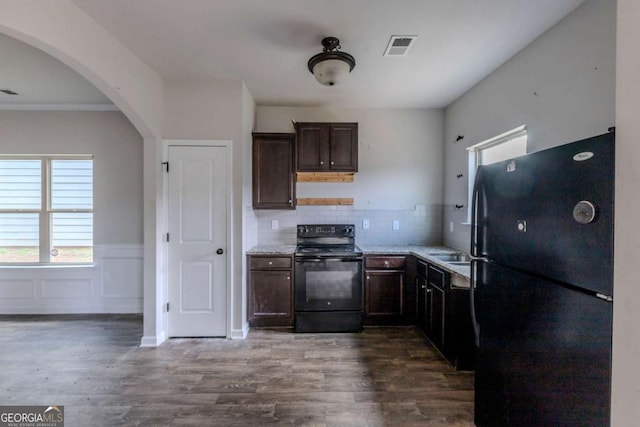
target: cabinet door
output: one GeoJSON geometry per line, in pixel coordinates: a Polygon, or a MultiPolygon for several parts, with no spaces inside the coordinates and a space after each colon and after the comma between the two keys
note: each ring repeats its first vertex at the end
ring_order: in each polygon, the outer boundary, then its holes
{"type": "Polygon", "coordinates": [[[330,170],[339,171],[351,171],[356,172],[358,168],[358,128],[357,123],[346,123],[344,124],[333,124],[329,126],[329,140],[330,170]]]}
{"type": "Polygon", "coordinates": [[[329,162],[328,129],[325,124],[307,123],[301,123],[297,125],[297,171],[317,171],[328,170],[329,166],[329,162]]]}
{"type": "Polygon", "coordinates": [[[294,151],[294,134],[259,134],[255,133],[253,147],[253,207],[257,209],[295,209],[295,188],[293,155],[294,151]]]}
{"type": "Polygon", "coordinates": [[[291,272],[287,270],[279,271],[253,270],[250,276],[249,321],[252,326],[293,326],[293,290],[291,272]]]}
{"type": "Polygon", "coordinates": [[[416,279],[417,289],[416,319],[416,324],[423,332],[428,333],[427,324],[428,326],[428,319],[429,311],[428,313],[427,286],[427,279],[423,277],[419,277],[416,279]]]}
{"type": "Polygon", "coordinates": [[[404,309],[404,271],[379,271],[367,270],[365,284],[365,324],[389,324],[400,323],[403,321],[404,309]]]}
{"type": "Polygon", "coordinates": [[[429,305],[428,330],[428,335],[434,345],[444,353],[445,335],[444,337],[445,319],[445,295],[444,290],[430,284],[427,287],[429,305]]]}
{"type": "Polygon", "coordinates": [[[473,369],[475,361],[475,352],[474,333],[471,319],[469,293],[470,291],[466,289],[453,289],[448,291],[447,296],[447,302],[445,326],[446,326],[445,337],[445,344],[451,355],[450,359],[453,366],[457,369],[464,370],[473,369]]]}

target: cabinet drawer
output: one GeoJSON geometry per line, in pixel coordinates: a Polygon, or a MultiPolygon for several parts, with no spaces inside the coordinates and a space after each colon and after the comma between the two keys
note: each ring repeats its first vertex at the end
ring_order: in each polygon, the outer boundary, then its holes
{"type": "Polygon", "coordinates": [[[438,287],[441,289],[444,289],[446,284],[446,277],[447,273],[432,265],[428,265],[428,281],[429,283],[438,287]]]}
{"type": "Polygon", "coordinates": [[[288,269],[292,267],[292,259],[289,257],[257,257],[253,256],[251,259],[251,270],[274,269],[288,269]]]}
{"type": "Polygon", "coordinates": [[[398,270],[405,269],[406,261],[406,256],[369,256],[365,258],[365,268],[388,269],[393,269],[398,270]]]}

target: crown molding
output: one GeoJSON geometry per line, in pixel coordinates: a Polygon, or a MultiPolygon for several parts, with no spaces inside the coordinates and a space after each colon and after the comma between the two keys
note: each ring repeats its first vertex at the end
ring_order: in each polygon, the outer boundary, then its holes
{"type": "Polygon", "coordinates": [[[5,111],[121,111],[113,104],[38,104],[6,104],[0,103],[0,110],[5,111]]]}

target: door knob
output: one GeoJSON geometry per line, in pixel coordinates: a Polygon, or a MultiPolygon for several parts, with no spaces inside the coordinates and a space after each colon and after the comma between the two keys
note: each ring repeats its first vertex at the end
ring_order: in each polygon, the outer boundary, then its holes
{"type": "Polygon", "coordinates": [[[224,252],[222,248],[220,248],[216,250],[216,253],[219,255],[223,254],[224,252]]]}

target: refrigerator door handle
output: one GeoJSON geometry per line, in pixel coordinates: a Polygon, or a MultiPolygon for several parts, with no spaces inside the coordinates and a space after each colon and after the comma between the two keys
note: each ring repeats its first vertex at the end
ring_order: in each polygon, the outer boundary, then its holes
{"type": "Polygon", "coordinates": [[[480,190],[480,183],[482,172],[482,168],[480,167],[476,170],[476,175],[472,194],[471,211],[471,236],[470,255],[473,257],[479,257],[478,245],[479,240],[478,236],[479,232],[478,221],[478,194],[480,190]]]}
{"type": "Polygon", "coordinates": [[[476,272],[477,263],[485,260],[482,258],[475,257],[471,259],[470,276],[470,303],[471,317],[474,334],[474,339],[476,348],[480,347],[480,327],[477,321],[475,306],[475,299],[476,277],[477,277],[476,272]]]}
{"type": "Polygon", "coordinates": [[[482,174],[482,167],[477,168],[472,195],[471,212],[471,232],[470,253],[471,257],[470,280],[470,305],[471,317],[474,334],[474,338],[476,349],[480,344],[480,327],[477,321],[475,306],[476,271],[478,262],[487,261],[479,256],[480,251],[478,250],[479,238],[478,215],[478,196],[480,189],[480,182],[482,174]]]}

